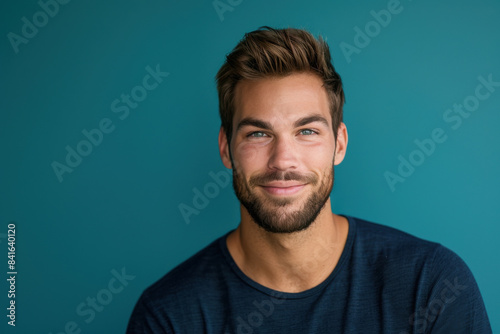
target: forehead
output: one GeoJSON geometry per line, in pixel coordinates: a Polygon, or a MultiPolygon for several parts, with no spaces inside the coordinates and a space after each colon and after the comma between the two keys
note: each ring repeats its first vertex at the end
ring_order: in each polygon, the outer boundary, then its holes
{"type": "Polygon", "coordinates": [[[317,75],[310,73],[295,73],[285,77],[270,77],[253,80],[243,80],[238,83],[235,90],[235,113],[233,119],[233,125],[237,124],[241,120],[248,117],[256,118],[268,121],[272,123],[283,124],[288,121],[292,122],[297,119],[312,114],[320,114],[331,122],[328,94],[323,86],[322,79],[317,75]]]}

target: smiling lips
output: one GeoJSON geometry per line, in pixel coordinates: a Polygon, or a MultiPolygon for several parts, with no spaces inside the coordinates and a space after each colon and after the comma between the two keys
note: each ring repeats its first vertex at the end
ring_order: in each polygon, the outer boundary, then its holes
{"type": "Polygon", "coordinates": [[[274,181],[261,186],[265,191],[272,195],[278,195],[276,196],[285,195],[292,195],[298,192],[307,185],[299,182],[289,181],[274,181]]]}

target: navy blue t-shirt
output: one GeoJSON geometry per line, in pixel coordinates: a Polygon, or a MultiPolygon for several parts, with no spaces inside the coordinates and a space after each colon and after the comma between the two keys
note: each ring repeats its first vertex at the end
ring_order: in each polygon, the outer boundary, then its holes
{"type": "MultiPolygon", "coordinates": [[[[389,227],[347,216],[349,224],[349,231],[344,249],[337,265],[327,279],[315,287],[299,293],[284,293],[270,289],[250,279],[237,267],[226,246],[226,235],[218,239],[175,268],[157,282],[145,290],[136,305],[128,325],[127,334],[160,333],[215,333],[219,334],[282,333],[399,333],[492,333],[491,328],[479,289],[468,267],[456,254],[439,244],[423,240],[389,227]]],[[[325,256],[323,245],[319,244],[311,255],[311,261],[316,257],[325,256]]]]}

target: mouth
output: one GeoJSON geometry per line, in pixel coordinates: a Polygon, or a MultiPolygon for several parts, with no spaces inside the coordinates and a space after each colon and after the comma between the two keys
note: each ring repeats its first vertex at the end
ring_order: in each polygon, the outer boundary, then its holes
{"type": "Polygon", "coordinates": [[[279,196],[286,196],[295,194],[302,190],[306,185],[302,183],[297,182],[283,181],[274,181],[276,182],[271,182],[265,185],[260,186],[268,193],[272,195],[279,196]]]}

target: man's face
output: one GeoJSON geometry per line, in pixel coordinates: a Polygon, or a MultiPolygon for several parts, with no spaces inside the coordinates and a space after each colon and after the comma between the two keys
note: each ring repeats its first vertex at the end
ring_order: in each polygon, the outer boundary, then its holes
{"type": "MultiPolygon", "coordinates": [[[[236,87],[235,104],[236,110],[233,121],[233,134],[230,147],[224,142],[225,135],[221,132],[222,139],[221,152],[225,166],[233,168],[233,184],[235,192],[243,207],[257,224],[269,232],[280,233],[289,233],[306,229],[316,218],[327,202],[329,211],[329,196],[333,185],[334,163],[336,145],[332,127],[328,97],[320,78],[310,73],[298,73],[282,78],[271,78],[241,81],[236,87]]],[[[334,164],[339,164],[344,155],[341,151],[340,160],[334,164]]]]}

